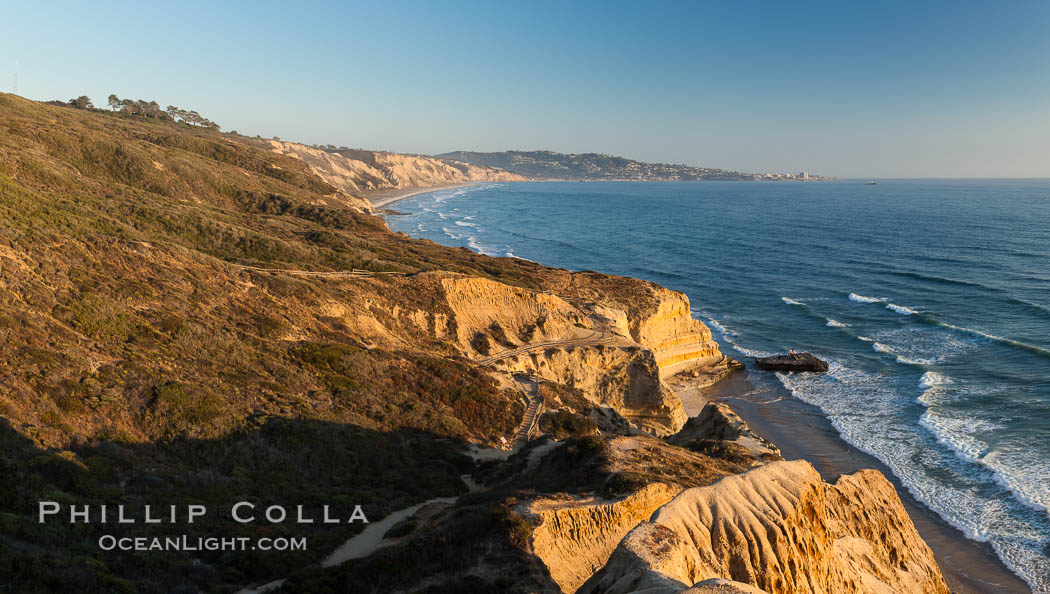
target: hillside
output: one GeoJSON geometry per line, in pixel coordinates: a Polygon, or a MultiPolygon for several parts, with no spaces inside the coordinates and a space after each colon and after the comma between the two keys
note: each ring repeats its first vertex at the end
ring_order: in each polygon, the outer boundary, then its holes
{"type": "MultiPolygon", "coordinates": [[[[392,233],[351,187],[300,150],[184,124],[104,111],[47,105],[0,93],[0,518],[0,586],[19,592],[227,592],[281,578],[284,591],[319,592],[459,591],[561,592],[561,583],[583,583],[617,553],[615,544],[655,508],[683,489],[703,488],[778,459],[713,435],[688,434],[698,451],[666,441],[686,423],[681,402],[667,381],[673,373],[715,379],[732,368],[703,324],[691,318],[687,296],[637,279],[555,269],[512,258],[493,258],[392,233]],[[320,514],[347,519],[359,504],[374,525],[393,511],[432,502],[385,534],[385,548],[342,563],[321,563],[365,527],[359,523],[234,522],[226,512],[238,500],[320,514]],[[133,553],[100,549],[101,536],[126,537],[308,537],[308,549],[284,552],[201,550],[133,553]],[[38,501],[83,506],[124,505],[136,524],[39,522],[38,501]],[[543,514],[560,506],[583,510],[597,503],[589,528],[603,537],[578,556],[559,554],[576,546],[543,514]],[[205,505],[210,514],[196,522],[144,524],[144,510],[205,505]]],[[[786,529],[846,537],[878,581],[912,559],[936,592],[939,576],[906,516],[888,524],[846,500],[809,523],[787,518],[786,529]],[[888,531],[907,541],[907,557],[881,543],[888,531]]],[[[824,572],[824,558],[800,565],[791,572],[824,572]]],[[[828,490],[810,477],[798,488],[828,490]]],[[[877,504],[897,501],[891,488],[877,504]]]]}
{"type": "MultiPolygon", "coordinates": [[[[549,151],[512,151],[484,153],[480,152],[456,151],[437,155],[437,158],[450,162],[497,168],[533,179],[564,180],[612,180],[657,181],[730,180],[775,179],[764,175],[682,165],[646,163],[620,157],[594,153],[576,154],[566,154],[549,151]]],[[[814,175],[811,179],[824,179],[814,175]]]]}

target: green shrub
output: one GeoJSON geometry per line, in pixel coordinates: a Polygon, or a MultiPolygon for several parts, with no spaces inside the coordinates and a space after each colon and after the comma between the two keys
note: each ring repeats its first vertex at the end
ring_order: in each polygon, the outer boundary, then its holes
{"type": "Polygon", "coordinates": [[[166,425],[170,430],[180,434],[193,430],[212,421],[224,411],[224,403],[220,398],[200,388],[194,388],[178,382],[171,382],[153,388],[153,400],[150,409],[154,419],[166,425]]]}
{"type": "Polygon", "coordinates": [[[474,350],[483,355],[488,355],[491,351],[491,345],[488,336],[482,332],[477,332],[471,340],[470,345],[474,350]]]}
{"type": "Polygon", "coordinates": [[[89,293],[83,295],[71,304],[73,312],[73,323],[78,330],[94,338],[121,342],[127,339],[134,327],[134,319],[125,310],[122,306],[98,294],[89,293]]]}
{"type": "Polygon", "coordinates": [[[560,411],[544,414],[540,421],[540,426],[543,432],[553,435],[557,439],[589,435],[597,433],[597,424],[593,419],[575,413],[560,411]]]}

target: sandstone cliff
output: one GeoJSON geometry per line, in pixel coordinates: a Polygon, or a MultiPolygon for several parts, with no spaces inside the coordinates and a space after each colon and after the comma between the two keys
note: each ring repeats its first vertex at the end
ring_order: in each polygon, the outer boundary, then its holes
{"type": "Polygon", "coordinates": [[[649,301],[646,307],[625,307],[615,299],[592,300],[521,289],[486,279],[449,274],[437,275],[457,342],[466,354],[506,371],[530,374],[576,388],[596,405],[612,408],[640,429],[662,435],[678,431],[687,419],[678,396],[662,381],[669,375],[689,368],[717,369],[724,359],[705,325],[690,317],[688,299],[683,294],[637,281],[636,291],[644,292],[649,301]]]}
{"type": "Polygon", "coordinates": [[[683,489],[679,486],[660,483],[652,483],[632,494],[619,500],[609,501],[593,498],[577,500],[540,499],[530,505],[529,510],[539,524],[533,531],[532,550],[543,560],[555,581],[563,592],[574,592],[592,575],[603,566],[622,538],[637,525],[648,518],[655,510],[669,501],[683,489]]]}
{"type": "Polygon", "coordinates": [[[757,587],[769,593],[904,592],[947,594],[948,589],[931,553],[914,528],[891,484],[877,471],[863,471],[839,479],[835,484],[826,484],[808,462],[775,462],[739,475],[727,477],[713,485],[685,490],[626,535],[603,569],[587,581],[579,592],[612,594],[645,591],[653,594],[685,592],[691,585],[712,578],[725,578],[757,587]]]}
{"type": "Polygon", "coordinates": [[[648,315],[635,317],[630,324],[630,332],[636,341],[652,350],[660,370],[661,378],[693,368],[717,363],[723,358],[708,328],[700,321],[692,318],[688,298],[682,293],[661,287],[653,287],[656,309],[648,315]]]}
{"type": "Polygon", "coordinates": [[[346,150],[339,152],[332,152],[294,143],[271,140],[267,144],[273,152],[294,157],[307,163],[318,176],[334,187],[352,195],[388,189],[423,187],[463,183],[473,181],[524,181],[522,176],[493,168],[448,162],[429,157],[363,150],[346,150]]]}

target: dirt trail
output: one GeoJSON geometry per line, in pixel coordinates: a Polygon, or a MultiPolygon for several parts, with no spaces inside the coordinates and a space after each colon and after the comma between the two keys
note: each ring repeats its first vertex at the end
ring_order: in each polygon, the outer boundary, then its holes
{"type": "Polygon", "coordinates": [[[297,270],[266,268],[236,264],[227,262],[230,265],[245,270],[267,273],[279,273],[300,276],[325,277],[374,277],[379,275],[398,276],[408,276],[409,273],[389,271],[370,271],[359,269],[355,269],[340,271],[319,271],[297,270]]]}
{"type": "Polygon", "coordinates": [[[479,364],[487,364],[513,356],[545,348],[560,346],[576,346],[606,344],[611,344],[615,338],[604,331],[597,330],[592,332],[588,336],[535,343],[530,344],[511,349],[477,360],[479,364]]]}

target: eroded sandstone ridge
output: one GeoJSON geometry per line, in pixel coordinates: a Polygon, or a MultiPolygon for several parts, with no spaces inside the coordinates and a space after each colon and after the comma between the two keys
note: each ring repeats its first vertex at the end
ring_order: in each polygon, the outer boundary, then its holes
{"type": "Polygon", "coordinates": [[[947,594],[948,589],[928,547],[919,536],[890,483],[876,471],[862,471],[827,485],[807,461],[769,463],[740,475],[728,476],[714,485],[685,490],[626,535],[603,569],[589,579],[579,592],[613,594],[643,591],[651,594],[684,592],[692,585],[711,578],[723,578],[755,586],[769,593],[912,592],[947,594]]]}
{"type": "Polygon", "coordinates": [[[643,307],[626,307],[605,295],[587,299],[526,290],[482,278],[446,274],[440,275],[440,286],[450,312],[457,344],[469,355],[504,371],[529,374],[578,389],[594,404],[613,409],[640,429],[659,434],[675,433],[687,420],[677,395],[662,381],[668,375],[691,368],[713,369],[726,363],[706,326],[690,317],[688,298],[681,293],[640,282],[634,289],[649,299],[643,307]]]}
{"type": "Polygon", "coordinates": [[[522,181],[526,179],[519,175],[492,168],[444,161],[429,157],[363,150],[328,151],[300,144],[275,140],[269,140],[268,144],[272,151],[299,159],[307,163],[316,174],[332,186],[349,194],[359,195],[363,193],[381,190],[436,186],[476,181],[522,181]]]}
{"type": "Polygon", "coordinates": [[[658,508],[669,501],[683,489],[679,486],[662,483],[652,483],[622,499],[608,501],[598,498],[576,499],[542,499],[530,504],[529,512],[537,517],[538,525],[533,532],[532,545],[536,555],[544,561],[554,580],[564,592],[574,592],[594,573],[604,565],[625,534],[647,518],[658,508]]]}

